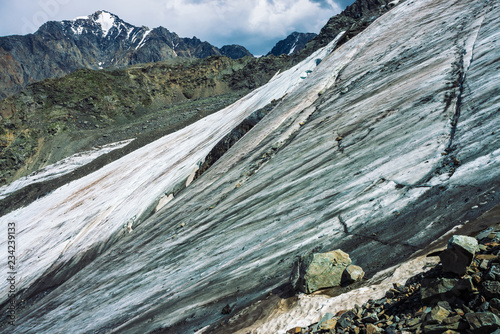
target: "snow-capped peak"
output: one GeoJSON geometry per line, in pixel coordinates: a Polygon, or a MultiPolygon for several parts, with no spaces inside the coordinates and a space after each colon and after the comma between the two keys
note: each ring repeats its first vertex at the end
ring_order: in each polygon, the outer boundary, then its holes
{"type": "Polygon", "coordinates": [[[98,13],[97,18],[93,18],[95,22],[101,25],[101,28],[103,32],[103,36],[107,36],[107,35],[109,31],[115,24],[115,18],[116,16],[108,12],[104,11],[101,11],[96,13],[97,15],[98,13]]]}
{"type": "Polygon", "coordinates": [[[71,21],[83,20],[85,20],[89,19],[89,16],[81,16],[77,17],[71,21]]]}
{"type": "Polygon", "coordinates": [[[91,15],[85,16],[80,16],[74,19],[69,21],[64,21],[69,23],[71,28],[75,34],[81,34],[89,28],[96,34],[100,29],[102,32],[102,36],[105,37],[109,34],[112,28],[115,27],[120,32],[122,25],[124,29],[128,30],[134,27],[124,22],[117,16],[109,12],[104,10],[100,10],[91,15]]]}

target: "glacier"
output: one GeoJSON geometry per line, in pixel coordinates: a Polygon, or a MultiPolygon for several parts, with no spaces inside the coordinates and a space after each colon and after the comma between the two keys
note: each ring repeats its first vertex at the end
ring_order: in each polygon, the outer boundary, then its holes
{"type": "MultiPolygon", "coordinates": [[[[401,262],[457,225],[472,224],[477,217],[499,204],[500,156],[498,111],[500,107],[499,64],[500,6],[496,1],[434,0],[405,0],[375,21],[367,29],[332,52],[340,36],[291,70],[278,74],[268,83],[232,105],[181,130],[145,146],[87,176],[66,185],[27,206],[1,217],[2,228],[14,221],[18,235],[18,296],[24,303],[17,316],[16,333],[150,333],[214,332],[215,326],[228,318],[220,312],[228,303],[236,313],[264,299],[271,292],[279,295],[289,289],[288,277],[296,257],[311,251],[326,251],[341,247],[370,275],[401,262]],[[218,141],[254,111],[281,97],[279,104],[199,178],[186,186],[186,181],[218,141]],[[174,194],[173,198],[156,211],[160,199],[174,194]]],[[[2,281],[0,298],[5,309],[7,300],[7,282],[2,281]]],[[[7,232],[0,233],[0,248],[6,249],[7,232]]],[[[237,324],[242,332],[252,319],[237,324]]],[[[6,263],[5,251],[0,257],[6,263]]]]}

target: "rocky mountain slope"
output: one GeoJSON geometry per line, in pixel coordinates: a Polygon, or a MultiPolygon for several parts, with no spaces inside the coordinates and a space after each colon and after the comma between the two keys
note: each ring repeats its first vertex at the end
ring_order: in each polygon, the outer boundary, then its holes
{"type": "Polygon", "coordinates": [[[11,95],[31,83],[48,78],[59,77],[82,68],[92,69],[107,68],[113,68],[142,63],[156,62],[178,57],[193,58],[204,58],[214,55],[224,55],[234,59],[252,55],[244,47],[236,45],[228,45],[220,49],[195,37],[191,38],[181,38],[177,34],[162,27],[151,29],[145,26],[137,27],[125,22],[115,15],[105,11],[99,11],[89,16],[67,21],[57,22],[53,21],[45,23],[33,34],[22,36],[14,36],[0,37],[0,98],[11,95]]]}
{"type": "MultiPolygon", "coordinates": [[[[2,218],[5,233],[0,234],[0,244],[7,250],[7,223],[17,227],[15,292],[17,305],[15,333],[94,332],[153,333],[223,332],[214,327],[231,319],[245,334],[256,313],[245,313],[250,307],[258,311],[268,295],[290,296],[289,276],[296,258],[311,252],[344,249],[370,276],[409,257],[455,227],[473,225],[480,215],[499,204],[500,156],[497,112],[500,105],[498,78],[500,7],[496,1],[434,0],[405,1],[375,20],[363,31],[347,41],[343,33],[296,66],[275,76],[271,81],[222,110],[136,150],[94,172],[61,187],[2,218]],[[280,101],[232,147],[195,180],[196,173],[214,147],[252,115],[273,102],[280,101]]],[[[8,294],[11,281],[2,280],[0,292],[3,314],[8,315],[10,300],[8,294]]]]}
{"type": "Polygon", "coordinates": [[[278,42],[266,56],[273,55],[278,56],[283,54],[292,55],[297,53],[303,49],[308,42],[312,39],[318,35],[314,33],[304,33],[294,32],[285,38],[285,39],[278,42]]]}
{"type": "Polygon", "coordinates": [[[341,45],[358,34],[362,31],[379,17],[398,4],[404,1],[396,0],[357,0],[351,5],[346,7],[344,11],[337,15],[333,16],[321,30],[319,34],[309,42],[298,55],[305,57],[315,50],[326,45],[331,41],[333,37],[340,33],[341,31],[345,31],[344,38],[338,43],[341,45]]]}
{"type": "Polygon", "coordinates": [[[101,71],[82,69],[62,78],[47,80],[29,86],[20,94],[0,101],[0,186],[69,156],[97,145],[102,145],[143,135],[164,128],[177,129],[220,109],[250,90],[263,85],[277,72],[289,66],[290,59],[281,58],[259,59],[251,57],[235,60],[224,57],[212,57],[201,60],[185,61],[176,64],[162,63],[138,65],[121,70],[101,71]],[[159,117],[169,124],[155,124],[159,117]],[[193,101],[189,107],[187,101],[193,101]]]}

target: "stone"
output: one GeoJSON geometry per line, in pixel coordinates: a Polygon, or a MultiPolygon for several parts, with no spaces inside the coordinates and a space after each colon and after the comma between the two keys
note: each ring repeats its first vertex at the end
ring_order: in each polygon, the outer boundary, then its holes
{"type": "Polygon", "coordinates": [[[422,281],[421,296],[422,300],[426,301],[429,300],[434,299],[451,292],[455,286],[459,281],[458,279],[439,278],[435,279],[425,279],[422,281]]]}
{"type": "MultiPolygon", "coordinates": [[[[313,325],[313,331],[317,331],[323,323],[327,321],[332,319],[335,316],[331,313],[326,313],[314,327],[313,325]]],[[[338,320],[335,320],[335,324],[337,321],[338,320]]]]}
{"type": "Polygon", "coordinates": [[[487,238],[488,238],[489,234],[493,231],[493,227],[492,229],[491,227],[486,229],[481,232],[476,236],[477,240],[481,240],[487,238]]]}
{"type": "Polygon", "coordinates": [[[475,257],[479,260],[485,260],[490,261],[498,259],[498,257],[496,255],[492,254],[479,254],[475,257]]]}
{"type": "Polygon", "coordinates": [[[383,329],[380,328],[372,324],[368,324],[366,327],[366,334],[374,334],[383,333],[383,329]]]}
{"type": "Polygon", "coordinates": [[[299,262],[293,270],[291,280],[294,288],[308,294],[324,288],[339,286],[342,281],[342,276],[345,269],[351,264],[351,260],[348,254],[340,250],[335,250],[327,253],[314,253],[301,258],[299,262]]]}
{"type": "Polygon", "coordinates": [[[321,323],[321,324],[318,328],[318,329],[323,330],[334,330],[336,326],[337,322],[337,319],[330,319],[321,323]]]}
{"type": "Polygon", "coordinates": [[[426,325],[423,327],[424,331],[425,334],[441,334],[449,330],[452,331],[457,331],[461,332],[465,329],[469,327],[465,321],[459,320],[459,321],[451,323],[434,324],[426,325]]]}
{"type": "Polygon", "coordinates": [[[492,310],[493,311],[498,315],[500,312],[500,300],[497,298],[492,298],[490,301],[490,306],[492,310]]]}
{"type": "Polygon", "coordinates": [[[489,298],[500,298],[500,282],[496,281],[484,281],[482,284],[482,290],[484,295],[489,298]]]}
{"type": "Polygon", "coordinates": [[[371,314],[369,314],[362,318],[361,321],[363,323],[374,323],[379,321],[377,314],[373,313],[371,314]]]}
{"type": "Polygon", "coordinates": [[[302,328],[300,327],[297,327],[290,329],[285,333],[290,334],[295,334],[302,333],[302,328]]]}
{"type": "Polygon", "coordinates": [[[500,328],[500,318],[494,314],[489,312],[478,312],[474,313],[466,313],[465,317],[473,333],[484,334],[488,334],[500,328]]]}
{"type": "Polygon", "coordinates": [[[346,284],[350,284],[360,280],[363,278],[365,273],[361,267],[356,265],[349,265],[345,270],[343,273],[342,278],[342,283],[346,284]]]}
{"type": "Polygon", "coordinates": [[[343,313],[339,319],[338,320],[338,325],[342,328],[344,328],[351,327],[354,322],[354,320],[356,316],[354,312],[352,311],[348,311],[344,313],[343,313]]]}
{"type": "Polygon", "coordinates": [[[500,281],[500,265],[493,265],[486,276],[487,281],[488,280],[491,280],[500,281]]]}
{"type": "Polygon", "coordinates": [[[228,304],[222,309],[221,313],[224,315],[230,314],[232,310],[231,306],[228,304]]]}
{"type": "Polygon", "coordinates": [[[449,310],[438,305],[433,308],[429,314],[427,314],[426,318],[426,322],[429,324],[438,324],[440,323],[449,316],[450,312],[449,310]]]}
{"type": "Polygon", "coordinates": [[[439,255],[442,263],[444,272],[451,272],[460,275],[465,275],[467,268],[471,263],[478,248],[478,243],[476,238],[459,235],[455,235],[450,240],[448,244],[448,248],[439,255]]]}

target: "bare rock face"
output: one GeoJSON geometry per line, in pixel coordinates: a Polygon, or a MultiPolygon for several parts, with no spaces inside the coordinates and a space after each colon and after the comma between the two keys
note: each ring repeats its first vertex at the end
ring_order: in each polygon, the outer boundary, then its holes
{"type": "Polygon", "coordinates": [[[471,263],[478,248],[478,244],[477,239],[470,237],[466,236],[456,235],[451,238],[448,244],[448,248],[440,254],[440,258],[443,265],[443,271],[455,273],[461,275],[465,274],[467,268],[471,263]]]}
{"type": "Polygon", "coordinates": [[[337,286],[341,284],[344,271],[351,264],[351,260],[348,254],[340,250],[336,250],[326,253],[314,253],[300,259],[297,269],[292,273],[292,281],[296,289],[306,293],[311,293],[320,289],[337,286]]]}
{"type": "Polygon", "coordinates": [[[283,54],[292,55],[297,53],[301,51],[310,40],[318,35],[314,33],[306,33],[294,32],[288,36],[284,39],[278,42],[266,56],[272,55],[279,56],[283,54]]]}

